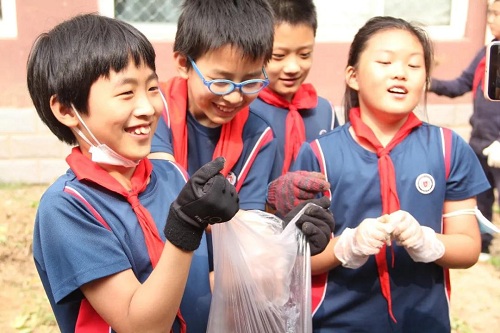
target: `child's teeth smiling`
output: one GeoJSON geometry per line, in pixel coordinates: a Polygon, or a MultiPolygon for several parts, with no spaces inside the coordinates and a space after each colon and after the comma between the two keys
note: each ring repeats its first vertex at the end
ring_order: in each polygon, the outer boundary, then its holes
{"type": "Polygon", "coordinates": [[[399,93],[403,94],[406,93],[406,90],[402,88],[398,87],[393,87],[389,89],[390,92],[395,93],[399,93]]]}
{"type": "Polygon", "coordinates": [[[225,107],[220,105],[216,105],[219,110],[223,112],[229,113],[234,111],[236,109],[233,107],[225,107]]]}
{"type": "Polygon", "coordinates": [[[136,127],[132,132],[137,135],[142,135],[149,134],[151,130],[151,128],[149,127],[136,127]]]}

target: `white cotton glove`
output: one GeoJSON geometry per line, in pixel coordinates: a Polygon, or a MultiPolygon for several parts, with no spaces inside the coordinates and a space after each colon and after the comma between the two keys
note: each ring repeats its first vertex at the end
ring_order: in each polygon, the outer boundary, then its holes
{"type": "Polygon", "coordinates": [[[360,225],[353,229],[347,227],[339,237],[334,247],[334,254],[341,262],[344,267],[349,268],[359,268],[367,262],[369,256],[377,254],[386,242],[390,241],[391,226],[378,219],[373,218],[369,218],[362,221],[360,225]]]}
{"type": "Polygon", "coordinates": [[[488,166],[495,168],[500,168],[500,142],[496,140],[494,142],[487,147],[482,151],[483,155],[487,157],[487,162],[488,166]]]}
{"type": "Polygon", "coordinates": [[[418,221],[409,213],[405,211],[399,210],[389,215],[389,224],[393,225],[392,237],[397,243],[405,248],[412,259],[416,262],[421,262],[426,263],[433,262],[443,256],[445,252],[445,247],[441,240],[438,239],[435,232],[432,228],[420,225],[418,221]]]}

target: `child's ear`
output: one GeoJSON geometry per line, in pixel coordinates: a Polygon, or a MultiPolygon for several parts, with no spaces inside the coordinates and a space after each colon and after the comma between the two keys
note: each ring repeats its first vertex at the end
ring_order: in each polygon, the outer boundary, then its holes
{"type": "Polygon", "coordinates": [[[359,85],[357,79],[357,74],[355,68],[352,66],[348,66],[346,69],[345,73],[345,77],[346,83],[348,86],[354,90],[358,91],[359,89],[359,85]]]}
{"type": "Polygon", "coordinates": [[[174,63],[177,69],[178,73],[182,78],[187,79],[188,75],[188,61],[187,56],[184,55],[177,51],[173,53],[174,63]]]}
{"type": "Polygon", "coordinates": [[[79,123],[79,121],[71,107],[67,107],[60,102],[56,94],[50,97],[50,105],[52,112],[57,120],[68,127],[76,127],[79,123]]]}

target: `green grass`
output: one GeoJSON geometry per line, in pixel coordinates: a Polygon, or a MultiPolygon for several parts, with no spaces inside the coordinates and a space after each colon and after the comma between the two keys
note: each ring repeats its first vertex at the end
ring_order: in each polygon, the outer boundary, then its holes
{"type": "Polygon", "coordinates": [[[20,333],[30,333],[36,331],[36,330],[46,332],[57,332],[57,324],[54,315],[44,294],[31,292],[27,292],[27,297],[31,297],[32,303],[29,308],[25,308],[22,312],[14,318],[11,324],[11,327],[20,333]]]}
{"type": "Polygon", "coordinates": [[[492,256],[489,261],[497,270],[500,270],[500,256],[492,256]]]}
{"type": "Polygon", "coordinates": [[[23,188],[30,186],[29,184],[23,183],[6,183],[0,182],[0,190],[9,190],[23,188]]]}
{"type": "Polygon", "coordinates": [[[467,323],[466,321],[453,317],[451,321],[451,325],[452,331],[454,333],[473,333],[473,331],[467,323]]]}
{"type": "Polygon", "coordinates": [[[27,183],[17,182],[7,182],[9,183],[4,182],[0,182],[0,190],[11,190],[22,189],[31,187],[36,186],[49,186],[49,184],[42,184],[44,183],[36,184],[27,183]]]}

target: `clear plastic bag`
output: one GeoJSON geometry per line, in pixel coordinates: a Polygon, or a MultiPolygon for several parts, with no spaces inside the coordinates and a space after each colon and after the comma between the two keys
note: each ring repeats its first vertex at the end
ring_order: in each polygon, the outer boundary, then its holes
{"type": "Polygon", "coordinates": [[[301,231],[295,226],[295,222],[307,206],[283,229],[281,220],[273,215],[259,211],[241,211],[229,222],[212,226],[215,280],[207,333],[312,333],[311,308],[311,282],[309,245],[301,231]]]}

